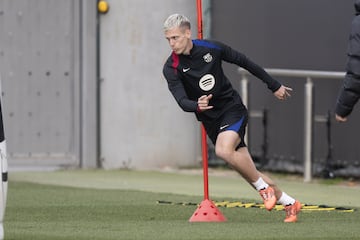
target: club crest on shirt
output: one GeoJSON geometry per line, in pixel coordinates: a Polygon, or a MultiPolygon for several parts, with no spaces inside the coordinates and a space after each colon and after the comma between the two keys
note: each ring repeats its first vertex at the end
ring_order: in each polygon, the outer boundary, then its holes
{"type": "Polygon", "coordinates": [[[207,53],[207,54],[203,56],[204,61],[208,63],[210,63],[213,59],[212,55],[209,53],[207,53]]]}

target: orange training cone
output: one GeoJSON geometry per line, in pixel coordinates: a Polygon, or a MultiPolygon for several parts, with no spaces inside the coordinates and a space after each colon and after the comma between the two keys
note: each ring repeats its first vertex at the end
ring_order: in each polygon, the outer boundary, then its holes
{"type": "Polygon", "coordinates": [[[189,220],[189,222],[223,222],[227,220],[224,216],[218,209],[214,204],[213,202],[208,199],[204,199],[189,220]]]}

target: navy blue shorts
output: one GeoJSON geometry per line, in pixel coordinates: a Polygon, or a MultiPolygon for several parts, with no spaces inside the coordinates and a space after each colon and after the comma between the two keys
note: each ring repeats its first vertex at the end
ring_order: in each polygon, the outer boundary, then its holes
{"type": "Polygon", "coordinates": [[[204,126],[209,137],[214,145],[216,145],[216,141],[217,137],[221,132],[229,130],[237,132],[241,140],[240,144],[238,145],[236,149],[242,147],[246,147],[246,144],[244,140],[248,118],[247,110],[240,107],[236,105],[235,106],[226,111],[222,116],[215,120],[210,123],[204,123],[204,126]]]}

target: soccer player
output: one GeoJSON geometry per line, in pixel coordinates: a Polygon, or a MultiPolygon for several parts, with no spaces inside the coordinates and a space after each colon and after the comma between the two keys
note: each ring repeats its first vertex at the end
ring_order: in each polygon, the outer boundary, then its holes
{"type": "Polygon", "coordinates": [[[301,203],[280,190],[278,186],[267,176],[257,170],[244,141],[245,130],[248,118],[248,114],[239,94],[233,88],[229,80],[224,74],[221,61],[232,63],[244,68],[258,78],[262,80],[278,99],[283,100],[290,96],[291,88],[282,85],[268,74],[264,70],[241,53],[220,42],[207,40],[192,40],[190,22],[187,17],[179,14],[173,14],[167,18],[164,24],[164,34],[172,50],[171,54],[164,65],[163,72],[168,84],[168,88],[181,108],[187,112],[194,112],[198,120],[202,122],[208,135],[214,144],[216,155],[228,163],[250,184],[258,191],[264,202],[266,209],[270,211],[277,202],[285,206],[286,216],[284,222],[296,222],[301,208],[301,203]]]}
{"type": "Polygon", "coordinates": [[[335,112],[335,119],[339,122],[343,122],[347,121],[347,118],[351,113],[355,105],[360,97],[360,0],[356,0],[354,5],[355,9],[355,16],[352,22],[351,26],[351,30],[349,38],[348,49],[347,53],[348,57],[346,68],[346,74],[343,85],[341,89],[337,100],[335,112]]]}

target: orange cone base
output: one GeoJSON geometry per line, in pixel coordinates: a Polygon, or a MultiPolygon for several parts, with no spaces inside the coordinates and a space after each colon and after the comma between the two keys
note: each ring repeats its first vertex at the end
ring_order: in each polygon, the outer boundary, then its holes
{"type": "Polygon", "coordinates": [[[204,199],[189,220],[189,222],[223,222],[227,220],[224,216],[213,203],[213,202],[208,199],[204,199]]]}

